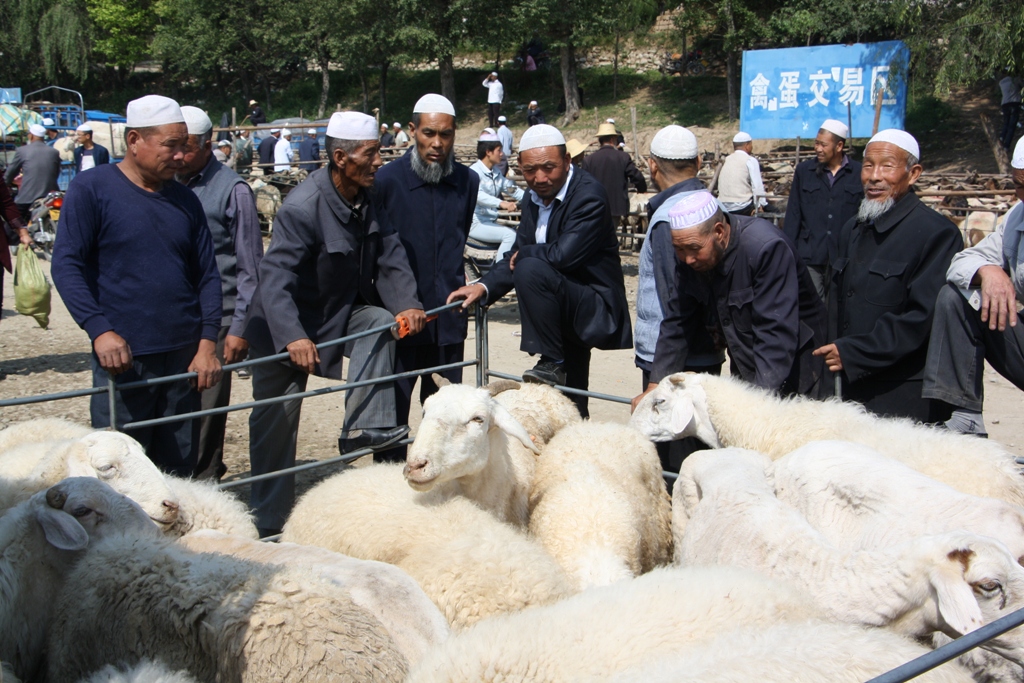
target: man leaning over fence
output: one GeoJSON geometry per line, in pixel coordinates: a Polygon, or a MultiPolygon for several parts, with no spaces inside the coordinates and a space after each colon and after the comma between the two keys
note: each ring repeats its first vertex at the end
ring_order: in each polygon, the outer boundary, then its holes
{"type": "MultiPolygon", "coordinates": [[[[388,331],[318,351],[314,345],[407,318],[412,335],[422,331],[425,318],[405,251],[394,229],[379,220],[367,194],[382,163],[375,119],[357,112],[333,113],[326,133],[327,168],[316,170],[288,196],[276,215],[272,240],[259,269],[259,281],[244,332],[254,358],[288,351],[291,361],[264,363],[253,367],[253,397],[258,400],[303,392],[309,374],[340,379],[343,355],[350,358],[348,382],[370,380],[393,373],[396,343],[388,331]]],[[[348,391],[339,449],[344,453],[364,447],[377,447],[399,440],[409,429],[397,424],[393,384],[373,384],[348,391]]],[[[254,476],[294,466],[301,399],[255,407],[250,418],[250,461],[254,476]]],[[[288,475],[252,484],[252,502],[261,536],[273,535],[283,526],[294,501],[294,475],[288,475]]]]}
{"type": "MultiPolygon", "coordinates": [[[[165,383],[117,392],[116,424],[185,414],[200,410],[200,393],[220,380],[221,368],[214,351],[221,320],[221,286],[212,241],[200,199],[173,179],[182,169],[188,134],[181,109],[173,99],[152,95],[130,102],[127,109],[126,155],[118,165],[102,165],[75,178],[66,194],[52,262],[52,277],[71,315],[92,339],[93,386],[107,386],[109,375],[116,375],[117,384],[197,371],[196,380],[165,383]]],[[[151,460],[165,471],[191,477],[196,463],[199,421],[194,419],[126,431],[142,444],[151,460]]],[[[91,399],[92,427],[108,427],[111,421],[106,393],[91,399]]]]}

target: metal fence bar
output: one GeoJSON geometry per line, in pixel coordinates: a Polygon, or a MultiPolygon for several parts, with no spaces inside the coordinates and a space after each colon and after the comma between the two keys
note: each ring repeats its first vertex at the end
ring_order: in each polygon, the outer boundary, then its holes
{"type": "Polygon", "coordinates": [[[117,427],[116,415],[117,411],[116,407],[117,391],[114,375],[109,373],[108,374],[107,384],[108,400],[108,408],[111,428],[116,431],[117,427]]]}
{"type": "MultiPolygon", "coordinates": [[[[617,403],[631,405],[632,399],[624,397],[606,394],[557,385],[556,388],[565,393],[579,395],[617,403]]],[[[489,370],[489,375],[500,378],[523,382],[522,377],[498,371],[489,370]]]]}
{"type": "Polygon", "coordinates": [[[330,386],[294,394],[274,397],[217,408],[197,411],[189,413],[127,423],[121,426],[121,430],[146,427],[194,419],[200,417],[237,411],[263,405],[278,403],[349,390],[360,387],[389,382],[400,379],[469,366],[477,364],[477,360],[470,360],[438,366],[421,370],[415,370],[361,381],[330,386]]]}
{"type": "MultiPolygon", "coordinates": [[[[218,488],[222,490],[230,489],[303,471],[315,469],[333,464],[350,462],[375,452],[372,448],[363,448],[355,451],[327,459],[295,466],[263,474],[238,479],[220,484],[218,488]]],[[[386,447],[385,451],[398,446],[412,444],[413,438],[405,438],[386,447]]]]}
{"type": "Polygon", "coordinates": [[[996,637],[1024,624],[1024,609],[1020,609],[1012,613],[983,626],[955,640],[868,681],[867,683],[904,683],[961,655],[996,637]]]}
{"type": "Polygon", "coordinates": [[[71,390],[63,392],[7,399],[0,400],[0,407],[9,407],[13,406],[47,402],[94,395],[108,392],[108,387],[94,387],[86,389],[71,390]]]}

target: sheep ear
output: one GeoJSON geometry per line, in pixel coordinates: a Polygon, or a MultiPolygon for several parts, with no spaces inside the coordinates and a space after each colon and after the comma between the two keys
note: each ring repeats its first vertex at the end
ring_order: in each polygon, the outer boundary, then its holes
{"type": "Polygon", "coordinates": [[[960,636],[972,631],[983,625],[983,617],[972,588],[963,575],[963,567],[958,559],[951,558],[951,566],[943,567],[933,573],[932,584],[935,590],[938,603],[939,613],[948,626],[960,636]]]}
{"type": "Polygon", "coordinates": [[[677,396],[673,403],[669,423],[669,429],[675,435],[682,435],[686,430],[693,418],[694,414],[694,407],[692,401],[687,397],[677,396]]]}
{"type": "Polygon", "coordinates": [[[36,519],[42,528],[46,539],[51,545],[58,549],[71,551],[84,549],[88,546],[89,538],[85,530],[76,519],[62,510],[58,510],[48,507],[37,507],[35,515],[36,519]]]}
{"type": "Polygon", "coordinates": [[[492,414],[493,424],[495,425],[508,435],[514,437],[535,454],[539,454],[539,451],[526,430],[505,408],[496,402],[492,402],[492,414]]]}

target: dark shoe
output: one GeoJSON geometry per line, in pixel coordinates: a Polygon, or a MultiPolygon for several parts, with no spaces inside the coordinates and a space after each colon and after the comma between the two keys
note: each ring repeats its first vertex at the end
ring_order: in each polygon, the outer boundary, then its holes
{"type": "Polygon", "coordinates": [[[282,533],[282,529],[276,528],[264,528],[260,527],[258,530],[258,534],[260,539],[267,538],[267,537],[280,535],[282,533]]]}
{"type": "Polygon", "coordinates": [[[410,432],[407,424],[387,429],[379,428],[343,431],[338,441],[339,452],[343,455],[366,447],[375,450],[392,445],[403,438],[410,432]]]}
{"type": "Polygon", "coordinates": [[[566,373],[562,365],[551,361],[540,360],[533,368],[523,372],[523,379],[525,382],[551,385],[565,385],[566,377],[566,373]]]}

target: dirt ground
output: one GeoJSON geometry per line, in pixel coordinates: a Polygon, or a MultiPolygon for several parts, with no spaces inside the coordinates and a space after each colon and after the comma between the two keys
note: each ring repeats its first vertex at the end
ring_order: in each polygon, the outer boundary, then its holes
{"type": "MultiPolygon", "coordinates": [[[[73,321],[54,289],[50,329],[42,330],[32,318],[15,313],[11,275],[4,273],[2,320],[0,324],[0,371],[8,375],[0,384],[0,398],[20,397],[90,387],[89,338],[73,321]]],[[[336,441],[344,413],[341,392],[304,401],[299,435],[298,460],[303,463],[337,456],[336,441]]],[[[990,435],[1016,454],[1024,457],[1024,394],[987,367],[985,413],[990,435]]],[[[514,301],[492,307],[489,331],[491,369],[517,374],[534,364],[532,359],[520,350],[518,308],[514,301]]],[[[632,350],[594,352],[591,370],[591,387],[594,391],[632,398],[640,389],[640,371],[634,367],[632,350]]],[[[89,420],[89,398],[72,399],[0,409],[0,426],[34,417],[57,416],[87,424],[89,420]]],[[[225,447],[229,481],[248,471],[248,410],[229,413],[225,447]]],[[[592,419],[625,423],[630,415],[628,405],[591,400],[592,419]]],[[[629,302],[635,302],[637,267],[636,256],[623,256],[629,302]]],[[[232,403],[251,401],[251,381],[234,378],[232,403]]],[[[299,484],[308,486],[314,479],[326,475],[322,470],[303,477],[299,484]]],[[[309,389],[331,385],[332,381],[311,377],[309,389]]],[[[475,337],[471,323],[466,357],[473,356],[475,337]]],[[[412,427],[415,431],[421,411],[414,407],[411,413],[412,427]]],[[[467,383],[476,380],[472,366],[463,373],[467,383]]],[[[49,275],[49,263],[42,262],[44,272],[49,275]]]]}

